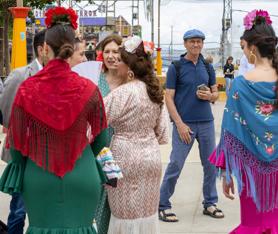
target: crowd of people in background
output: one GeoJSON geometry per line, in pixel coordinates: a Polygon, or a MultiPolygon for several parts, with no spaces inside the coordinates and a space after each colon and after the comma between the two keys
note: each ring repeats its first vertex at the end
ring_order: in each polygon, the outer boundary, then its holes
{"type": "Polygon", "coordinates": [[[216,186],[217,168],[222,169],[223,193],[227,198],[234,199],[233,175],[237,180],[240,197],[241,223],[231,234],[278,233],[278,144],[278,103],[277,99],[278,67],[277,39],[267,12],[254,10],[244,18],[245,30],[240,40],[243,52],[237,78],[232,56],[228,57],[223,70],[226,86],[227,101],[224,113],[220,141],[216,147],[214,121],[211,105],[218,100],[218,90],[212,57],[203,58],[202,51],[206,34],[196,29],[187,30],[182,37],[186,52],[170,65],[167,73],[166,86],[164,91],[155,73],[152,55],[138,36],[124,38],[113,33],[98,43],[94,34],[81,38],[76,32],[76,13],[71,9],[62,9],[68,17],[61,16],[61,7],[49,9],[46,15],[46,29],[35,34],[32,44],[34,55],[27,66],[13,70],[5,80],[0,94],[0,120],[7,134],[1,157],[7,164],[0,180],[0,190],[11,195],[10,210],[7,222],[7,234],[23,234],[25,219],[28,214],[29,224],[26,233],[101,234],[160,234],[159,222],[179,222],[170,199],[174,193],[178,179],[195,140],[199,146],[199,153],[203,170],[203,192],[202,213],[210,218],[222,219],[226,215],[217,205],[218,197],[216,186]],[[72,67],[89,60],[103,61],[103,68],[96,84],[72,71],[72,67]],[[173,125],[170,161],[162,178],[162,165],[159,145],[169,143],[169,122],[173,125]]]}

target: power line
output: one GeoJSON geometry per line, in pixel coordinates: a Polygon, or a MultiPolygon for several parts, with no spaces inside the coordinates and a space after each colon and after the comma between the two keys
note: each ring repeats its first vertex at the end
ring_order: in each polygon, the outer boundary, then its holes
{"type": "MultiPolygon", "coordinates": [[[[232,11],[238,12],[242,12],[247,13],[251,11],[237,9],[232,9],[232,11]]],[[[270,14],[270,16],[274,17],[278,17],[278,15],[276,15],[270,14]]]]}

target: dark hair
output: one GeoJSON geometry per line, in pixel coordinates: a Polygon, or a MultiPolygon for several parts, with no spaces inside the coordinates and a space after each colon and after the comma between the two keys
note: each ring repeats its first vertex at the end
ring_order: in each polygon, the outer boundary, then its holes
{"type": "Polygon", "coordinates": [[[43,30],[35,34],[33,42],[33,46],[34,52],[36,57],[38,57],[38,48],[39,46],[43,46],[43,45],[45,41],[45,37],[46,29],[43,30]]]}
{"type": "Polygon", "coordinates": [[[66,59],[70,57],[71,57],[74,52],[75,33],[73,28],[69,25],[61,24],[57,24],[46,30],[45,40],[47,44],[51,47],[54,53],[55,57],[58,57],[62,59],[66,59]]]}
{"type": "Polygon", "coordinates": [[[89,40],[98,39],[97,35],[93,33],[91,34],[87,34],[84,36],[85,40],[89,40]]]}
{"type": "Polygon", "coordinates": [[[164,99],[163,90],[158,79],[155,75],[154,72],[153,63],[151,58],[149,54],[145,53],[144,48],[143,41],[137,48],[135,53],[131,53],[127,52],[124,48],[120,48],[121,58],[123,62],[127,65],[134,74],[135,77],[145,83],[147,87],[147,91],[148,95],[152,102],[159,104],[161,106],[163,103],[163,97],[164,99]]]}
{"type": "MultiPolygon", "coordinates": [[[[243,35],[243,39],[247,42],[249,48],[252,45],[256,46],[261,57],[263,58],[267,58],[272,60],[272,66],[276,71],[277,76],[278,74],[278,52],[276,48],[278,40],[278,39],[272,26],[265,23],[265,22],[259,21],[261,22],[255,22],[256,24],[249,30],[245,30],[243,35]]],[[[276,87],[276,97],[278,100],[278,82],[277,80],[276,87]]],[[[276,106],[277,108],[278,106],[278,102],[276,106]]]]}
{"type": "MultiPolygon", "coordinates": [[[[120,46],[122,43],[122,37],[116,34],[112,34],[108,36],[101,41],[100,45],[101,51],[105,51],[104,50],[107,44],[108,44],[112,42],[116,42],[115,43],[120,46]]],[[[105,67],[105,63],[103,63],[104,72],[107,72],[108,70],[106,66],[105,67]]]]}
{"type": "Polygon", "coordinates": [[[231,56],[229,56],[226,61],[226,65],[228,65],[228,61],[231,60],[233,60],[233,57],[231,56]]]}

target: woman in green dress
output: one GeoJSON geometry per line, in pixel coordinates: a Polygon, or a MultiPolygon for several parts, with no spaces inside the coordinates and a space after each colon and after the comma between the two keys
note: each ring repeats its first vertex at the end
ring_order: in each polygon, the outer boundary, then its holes
{"type": "Polygon", "coordinates": [[[21,192],[23,197],[29,219],[29,226],[26,234],[96,234],[96,231],[92,225],[92,221],[95,215],[95,211],[100,198],[102,185],[104,180],[94,156],[98,154],[106,144],[105,131],[107,124],[101,95],[97,86],[90,81],[72,72],[69,65],[66,61],[74,52],[74,41],[77,16],[73,10],[57,7],[49,10],[46,14],[46,21],[47,29],[45,41],[45,52],[50,61],[40,72],[24,81],[17,91],[12,110],[7,138],[7,145],[10,149],[13,159],[7,166],[1,178],[0,185],[1,191],[8,193],[21,192]]]}
{"type": "MultiPolygon", "coordinates": [[[[122,42],[122,38],[119,35],[113,34],[106,37],[101,43],[101,48],[103,60],[103,70],[101,74],[99,79],[98,86],[103,97],[106,97],[111,91],[117,87],[122,84],[122,80],[117,76],[117,66],[120,56],[119,52],[119,48],[122,42]]],[[[110,219],[111,213],[108,201],[107,191],[103,188],[101,196],[101,200],[98,206],[96,214],[97,215],[96,220],[98,232],[100,234],[107,234],[109,226],[110,219]]],[[[108,127],[108,144],[110,145],[111,140],[113,135],[113,129],[110,127],[108,127]]]]}
{"type": "Polygon", "coordinates": [[[120,57],[119,52],[119,48],[122,42],[122,38],[119,35],[114,34],[107,36],[101,43],[101,48],[103,56],[103,72],[101,73],[98,85],[103,97],[107,96],[110,92],[111,91],[116,88],[120,85],[122,84],[122,80],[117,76],[117,67],[118,61],[120,57]]]}

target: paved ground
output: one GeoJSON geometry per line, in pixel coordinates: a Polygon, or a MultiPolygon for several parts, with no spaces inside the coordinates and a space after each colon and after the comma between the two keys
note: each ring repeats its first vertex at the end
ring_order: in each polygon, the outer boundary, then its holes
{"type": "MultiPolygon", "coordinates": [[[[220,181],[217,181],[217,185],[219,193],[219,201],[218,206],[224,211],[226,218],[218,220],[208,217],[202,214],[202,175],[202,169],[199,158],[198,150],[198,146],[195,144],[184,167],[183,171],[179,179],[174,196],[172,197],[173,211],[177,214],[180,221],[177,223],[161,223],[161,234],[226,234],[234,227],[239,224],[239,202],[238,198],[233,201],[227,200],[222,194],[221,185],[220,181]]],[[[218,142],[220,131],[221,119],[224,106],[224,102],[219,102],[212,106],[215,118],[217,140],[218,142]]],[[[0,192],[0,220],[6,220],[8,213],[8,209],[10,197],[0,192]]],[[[171,144],[169,144],[161,147],[163,166],[164,171],[167,164],[169,155],[171,150],[171,144]]],[[[4,168],[4,163],[0,161],[0,173],[1,175],[4,168]]],[[[0,138],[4,138],[2,134],[0,138]]]]}

